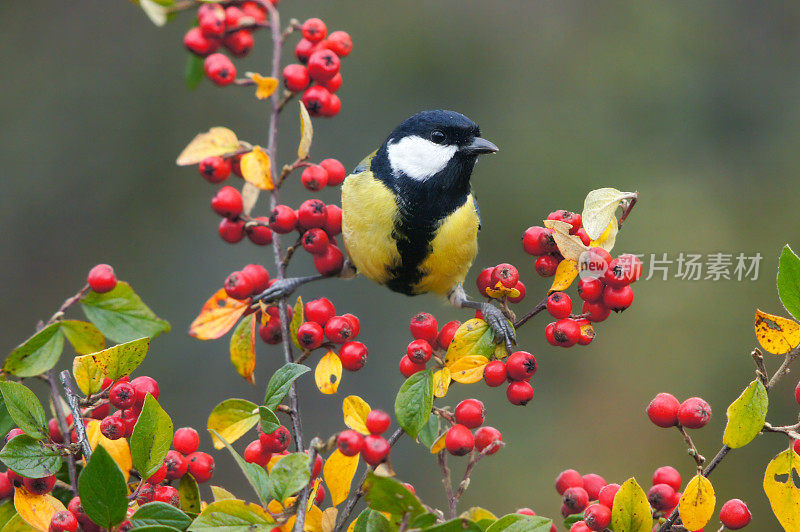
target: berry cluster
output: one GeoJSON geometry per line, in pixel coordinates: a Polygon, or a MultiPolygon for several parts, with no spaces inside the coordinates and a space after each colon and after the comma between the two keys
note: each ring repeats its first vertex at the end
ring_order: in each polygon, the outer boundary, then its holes
{"type": "Polygon", "coordinates": [[[519,273],[516,267],[508,263],[504,263],[493,267],[485,268],[481,272],[476,280],[477,289],[482,296],[492,299],[501,299],[510,303],[520,303],[524,298],[526,294],[526,290],[525,286],[519,279],[519,273]]]}
{"type": "Polygon", "coordinates": [[[448,322],[439,330],[438,323],[435,317],[429,313],[421,312],[412,317],[410,324],[410,332],[414,339],[408,346],[405,354],[401,359],[399,365],[399,371],[406,378],[418,372],[426,369],[426,365],[436,353],[436,362],[440,364],[442,359],[439,355],[443,354],[447,349],[461,323],[457,321],[448,322]]]}
{"type": "Polygon", "coordinates": [[[287,90],[293,93],[303,92],[302,101],[311,116],[333,117],[341,111],[341,101],[335,93],[342,86],[342,77],[340,71],[341,59],[350,54],[353,46],[350,35],[343,31],[336,31],[328,35],[326,24],[318,18],[310,18],[304,22],[300,28],[303,36],[295,48],[295,55],[300,63],[287,65],[283,71],[284,85],[287,90]]]}
{"type": "Polygon", "coordinates": [[[453,418],[454,423],[447,431],[445,437],[445,447],[452,456],[463,456],[471,453],[474,449],[485,455],[495,454],[503,445],[502,434],[495,428],[488,426],[482,426],[485,420],[485,413],[484,404],[476,399],[465,399],[456,406],[453,418]],[[472,429],[477,429],[473,434],[472,429]]]}
{"type": "Polygon", "coordinates": [[[381,410],[371,410],[367,416],[365,424],[369,434],[365,436],[354,430],[346,430],[339,433],[336,440],[337,447],[343,455],[351,457],[359,454],[369,466],[375,467],[384,462],[389,458],[391,447],[389,443],[383,436],[392,423],[388,414],[381,410]]]}
{"type": "Polygon", "coordinates": [[[591,530],[598,531],[606,529],[611,524],[613,501],[621,485],[613,483],[607,483],[604,478],[596,474],[590,474],[582,475],[575,470],[571,469],[564,471],[557,476],[555,483],[556,490],[562,497],[561,515],[565,517],[583,513],[582,519],[576,521],[571,525],[570,532],[587,532],[591,530]]]}
{"type": "MultiPolygon", "coordinates": [[[[204,3],[197,9],[197,25],[189,30],[184,37],[184,45],[188,51],[200,57],[205,57],[204,68],[207,77],[216,85],[223,86],[231,84],[236,79],[236,68],[231,60],[225,54],[216,52],[221,45],[236,57],[243,57],[249,54],[254,45],[253,31],[267,26],[267,14],[265,9],[256,2],[249,1],[241,3],[204,3]]],[[[277,4],[277,0],[273,0],[272,4],[277,4]]]]}
{"type": "MultiPolygon", "coordinates": [[[[554,240],[552,229],[539,226],[528,227],[523,236],[523,248],[526,253],[537,257],[534,266],[535,271],[542,277],[552,277],[556,272],[558,265],[563,259],[554,240]]],[[[571,224],[570,234],[579,237],[582,243],[587,246],[591,245],[591,240],[582,225],[581,215],[565,210],[558,210],[549,214],[547,219],[560,221],[571,224]]]]}
{"type": "Polygon", "coordinates": [[[531,353],[524,351],[517,351],[508,356],[505,361],[501,360],[493,360],[484,367],[484,381],[491,387],[498,387],[508,382],[506,393],[508,399],[512,404],[522,406],[526,404],[533,398],[534,390],[530,382],[537,369],[536,359],[531,353]]]}
{"type": "Polygon", "coordinates": [[[333,304],[328,298],[319,298],[305,303],[303,309],[305,322],[300,325],[297,332],[298,343],[308,352],[321,347],[332,349],[339,345],[338,355],[344,369],[355,372],[364,367],[368,356],[368,348],[362,343],[355,340],[360,332],[360,321],[357,316],[350,314],[337,315],[333,304]]]}
{"type": "Polygon", "coordinates": [[[672,395],[668,393],[659,393],[651,402],[646,409],[647,415],[654,424],[660,427],[665,428],[680,426],[692,429],[698,429],[704,427],[710,419],[712,413],[710,405],[700,397],[692,397],[681,403],[672,395]]]}

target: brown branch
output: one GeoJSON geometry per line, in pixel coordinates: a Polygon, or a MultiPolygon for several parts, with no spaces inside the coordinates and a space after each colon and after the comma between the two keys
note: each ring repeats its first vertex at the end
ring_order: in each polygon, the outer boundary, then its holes
{"type": "Polygon", "coordinates": [[[78,293],[65,300],[60,307],[47,322],[37,327],[37,331],[43,329],[43,328],[52,324],[61,319],[69,308],[85,296],[89,292],[90,288],[87,283],[78,293]]]}
{"type": "Polygon", "coordinates": [[[619,219],[618,224],[618,230],[622,229],[623,224],[631,212],[637,202],[638,198],[638,191],[635,191],[632,198],[628,201],[623,210],[623,212],[619,219]]]}
{"type": "Polygon", "coordinates": [[[699,452],[690,436],[682,425],[676,426],[683,437],[688,446],[688,454],[693,457],[699,470],[701,470],[704,463],[705,459],[699,452]]]}
{"type": "Polygon", "coordinates": [[[452,488],[451,476],[449,467],[447,465],[447,453],[444,451],[437,453],[437,461],[442,472],[442,480],[448,501],[450,517],[455,519],[455,514],[456,502],[452,488]]]}
{"type": "MultiPolygon", "coordinates": [[[[75,427],[78,443],[82,446],[83,455],[87,462],[91,458],[92,450],[86,432],[78,401],[78,397],[74,391],[71,374],[67,369],[60,373],[60,380],[66,392],[66,398],[71,410],[73,417],[73,423],[75,427]]],[[[65,440],[70,437],[69,434],[65,434],[65,440]]]]}
{"type": "Polygon", "coordinates": [[[539,313],[546,309],[547,296],[545,296],[534,308],[515,323],[514,324],[514,328],[517,329],[522,326],[528,321],[539,313]]]}

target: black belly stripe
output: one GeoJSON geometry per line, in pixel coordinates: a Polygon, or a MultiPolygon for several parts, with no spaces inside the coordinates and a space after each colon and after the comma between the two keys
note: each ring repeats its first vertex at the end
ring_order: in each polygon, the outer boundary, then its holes
{"type": "Polygon", "coordinates": [[[387,268],[390,277],[386,286],[393,291],[409,295],[417,295],[413,288],[425,276],[426,272],[422,270],[421,265],[432,252],[431,242],[434,238],[438,223],[432,224],[413,224],[405,217],[401,215],[400,219],[396,223],[392,236],[395,241],[400,258],[400,263],[387,268]]]}

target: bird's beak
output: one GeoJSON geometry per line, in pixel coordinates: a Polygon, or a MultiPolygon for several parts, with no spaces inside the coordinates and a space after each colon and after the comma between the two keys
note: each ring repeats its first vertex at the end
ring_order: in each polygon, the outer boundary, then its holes
{"type": "Polygon", "coordinates": [[[469,154],[476,155],[494,153],[500,150],[494,143],[481,137],[475,137],[471,143],[463,147],[461,150],[469,154]]]}

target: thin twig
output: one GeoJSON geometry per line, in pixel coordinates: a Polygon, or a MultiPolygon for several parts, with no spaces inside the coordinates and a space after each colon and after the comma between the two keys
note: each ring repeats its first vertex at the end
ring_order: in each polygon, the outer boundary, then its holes
{"type": "MultiPolygon", "coordinates": [[[[60,399],[61,397],[58,390],[56,382],[56,371],[52,369],[48,371],[48,382],[56,418],[64,442],[68,442],[70,437],[68,426],[66,419],[61,408],[60,399]]],[[[77,496],[78,495],[77,478],[77,473],[74,455],[70,453],[67,458],[67,462],[71,487],[72,492],[77,496]]]]}
{"type": "Polygon", "coordinates": [[[445,490],[448,502],[450,518],[455,518],[455,511],[457,502],[455,499],[452,487],[450,471],[449,467],[447,465],[447,453],[443,451],[437,454],[437,461],[442,472],[442,480],[445,490]]]}
{"type": "Polygon", "coordinates": [[[517,329],[523,325],[528,321],[539,313],[546,309],[547,295],[542,301],[541,301],[528,313],[520,319],[514,324],[514,328],[517,329]]]}
{"type": "Polygon", "coordinates": [[[76,294],[65,300],[60,307],[47,322],[40,327],[37,327],[37,331],[54,323],[63,317],[67,310],[89,292],[90,288],[88,284],[87,284],[76,294]]]}
{"type": "Polygon", "coordinates": [[[756,374],[759,379],[765,387],[769,384],[768,379],[768,373],[765,365],[763,356],[761,352],[757,347],[751,352],[751,356],[752,356],[756,365],[756,374]]]}
{"type": "Polygon", "coordinates": [[[622,214],[619,219],[618,224],[618,230],[622,229],[623,224],[626,219],[634,207],[638,199],[638,191],[633,193],[633,197],[629,200],[625,206],[622,214]]]}
{"type": "Polygon", "coordinates": [[[697,465],[698,470],[702,469],[705,459],[699,452],[690,436],[682,425],[676,426],[683,437],[688,446],[688,454],[693,457],[697,465]]]}
{"type": "MultiPolygon", "coordinates": [[[[88,463],[92,453],[92,449],[88,440],[85,428],[81,414],[77,396],[73,390],[71,373],[67,370],[60,372],[60,380],[66,392],[66,398],[71,410],[73,417],[73,421],[75,428],[78,442],[81,445],[84,457],[88,463]]],[[[69,434],[65,434],[65,439],[69,438],[69,434]]]]}

